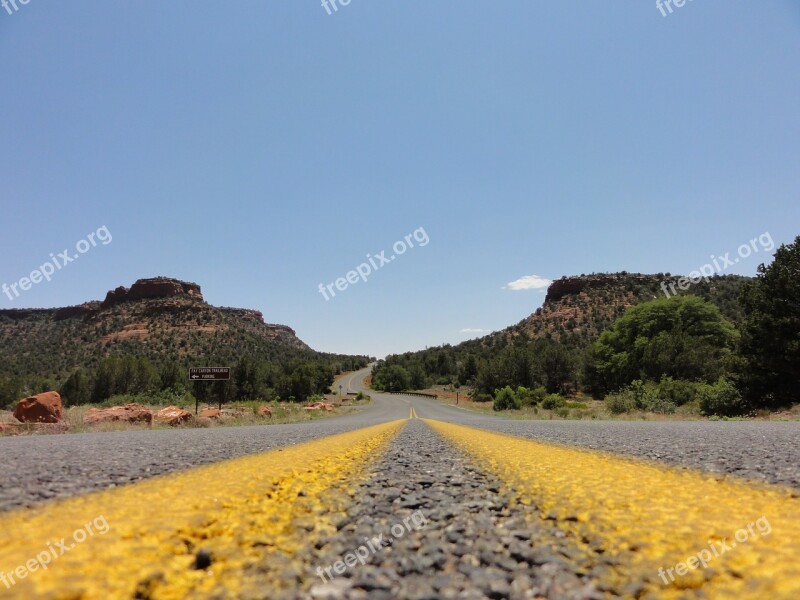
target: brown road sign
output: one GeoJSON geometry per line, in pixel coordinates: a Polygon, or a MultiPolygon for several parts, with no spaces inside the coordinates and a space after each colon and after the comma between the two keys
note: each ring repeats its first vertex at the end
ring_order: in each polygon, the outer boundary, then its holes
{"type": "Polygon", "coordinates": [[[189,368],[189,379],[193,381],[207,381],[230,380],[231,367],[203,367],[201,368],[189,368]]]}

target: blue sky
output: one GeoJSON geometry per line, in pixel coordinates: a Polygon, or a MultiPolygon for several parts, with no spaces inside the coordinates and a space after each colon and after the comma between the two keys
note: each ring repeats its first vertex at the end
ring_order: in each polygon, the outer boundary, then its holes
{"type": "MultiPolygon", "coordinates": [[[[62,306],[103,298],[108,289],[160,274],[197,282],[211,304],[261,309],[267,321],[290,325],[317,350],[379,355],[458,341],[515,323],[542,305],[544,289],[514,290],[507,284],[529,275],[545,280],[571,274],[610,271],[687,273],[767,231],[777,245],[800,235],[800,3],[795,1],[693,0],[664,18],[653,2],[525,1],[488,2],[355,0],[330,16],[317,0],[140,3],[32,0],[15,12],[0,9],[0,155],[0,283],[11,284],[104,225],[113,242],[98,246],[13,300],[0,294],[0,308],[62,306]],[[318,290],[347,273],[421,227],[429,239],[327,301],[318,290]]],[[[725,272],[751,274],[768,255],[762,251],[725,272]]]]}

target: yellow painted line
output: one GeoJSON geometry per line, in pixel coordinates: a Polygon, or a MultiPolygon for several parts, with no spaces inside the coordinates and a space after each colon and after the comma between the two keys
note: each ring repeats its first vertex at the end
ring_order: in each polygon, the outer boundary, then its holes
{"type": "Polygon", "coordinates": [[[205,466],[115,489],[0,515],[0,571],[15,577],[11,586],[0,580],[0,598],[100,599],[137,597],[169,600],[198,597],[240,598],[243,590],[267,590],[270,583],[244,567],[274,554],[295,557],[321,536],[331,535],[337,530],[331,519],[345,511],[359,483],[367,478],[370,465],[388,445],[406,421],[399,420],[282,449],[205,466]],[[45,571],[40,566],[21,579],[15,574],[18,567],[34,563],[37,556],[43,557],[52,548],[56,551],[45,571]],[[209,549],[214,561],[208,569],[194,569],[198,550],[209,549]],[[87,524],[93,524],[94,535],[85,535],[87,524]],[[72,534],[84,530],[78,538],[72,534]]]}
{"type": "Polygon", "coordinates": [[[410,414],[409,419],[414,419],[418,418],[415,410],[413,406],[411,406],[410,410],[410,414]]]}
{"type": "Polygon", "coordinates": [[[598,550],[609,563],[619,558],[619,566],[605,566],[600,579],[619,591],[634,582],[644,583],[643,597],[676,598],[800,598],[800,499],[796,490],[673,468],[646,461],[543,443],[442,422],[425,420],[434,429],[457,444],[487,470],[504,480],[522,503],[537,507],[543,518],[551,519],[585,555],[597,557],[598,550]],[[697,557],[702,551],[707,569],[697,557]],[[683,562],[682,574],[675,566],[683,562]]]}

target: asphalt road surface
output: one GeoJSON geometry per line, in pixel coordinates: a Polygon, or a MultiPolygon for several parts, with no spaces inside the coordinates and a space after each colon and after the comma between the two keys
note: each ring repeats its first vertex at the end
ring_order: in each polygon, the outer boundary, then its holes
{"type": "Polygon", "coordinates": [[[344,393],[363,391],[372,394],[373,404],[354,414],[311,422],[269,426],[139,431],[0,438],[1,471],[0,510],[32,505],[44,501],[130,483],[149,477],[307,441],[383,422],[406,418],[412,406],[420,418],[456,423],[538,440],[578,446],[668,462],[672,464],[800,487],[800,424],[793,422],[704,422],[550,421],[519,421],[474,413],[422,397],[382,394],[364,389],[363,380],[368,371],[364,369],[341,380],[344,393]]]}
{"type": "MultiPolygon", "coordinates": [[[[475,413],[424,397],[371,393],[373,403],[354,414],[305,423],[248,427],[160,430],[0,438],[0,525],[21,539],[0,561],[0,597],[112,597],[129,598],[560,598],[651,597],[797,597],[800,586],[796,565],[800,543],[800,423],[758,422],[653,422],[519,421],[475,413]],[[61,530],[102,511],[119,525],[99,548],[87,543],[85,551],[104,557],[118,555],[130,561],[127,579],[115,569],[113,586],[100,558],[86,572],[77,553],[40,577],[8,582],[1,577],[61,530]],[[695,569],[676,577],[673,565],[749,524],[750,542],[717,560],[716,569],[695,569]],[[188,518],[182,505],[187,497],[198,498],[178,544],[168,524],[188,518]],[[146,550],[131,545],[138,539],[119,524],[129,519],[130,532],[155,527],[146,550]],[[140,499],[152,508],[145,515],[131,509],[140,499]],[[146,552],[174,554],[174,565],[146,552]],[[355,553],[357,561],[339,572],[338,565],[355,553]],[[366,543],[383,532],[392,543],[366,543]],[[247,500],[253,485],[270,487],[247,500]],[[227,518],[230,523],[213,535],[211,530],[227,518]],[[772,526],[769,535],[760,526],[768,519],[772,526]]],[[[361,392],[366,369],[341,380],[344,392],[361,392]]]]}

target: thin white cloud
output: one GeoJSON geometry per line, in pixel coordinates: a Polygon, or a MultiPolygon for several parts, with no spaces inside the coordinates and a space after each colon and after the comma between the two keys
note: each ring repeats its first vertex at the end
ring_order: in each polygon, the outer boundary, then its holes
{"type": "Polygon", "coordinates": [[[460,333],[482,333],[486,331],[486,330],[478,328],[464,328],[460,330],[460,333]]]}
{"type": "Polygon", "coordinates": [[[508,289],[513,291],[528,290],[532,289],[537,290],[546,289],[552,282],[551,280],[535,275],[527,275],[507,284],[503,289],[508,289]]]}

